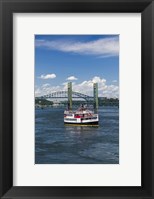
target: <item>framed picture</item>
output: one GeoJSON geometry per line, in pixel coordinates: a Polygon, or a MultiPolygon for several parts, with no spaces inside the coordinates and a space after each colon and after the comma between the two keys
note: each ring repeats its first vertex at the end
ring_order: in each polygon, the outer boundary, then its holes
{"type": "Polygon", "coordinates": [[[119,164],[119,101],[118,88],[119,54],[119,35],[64,35],[35,35],[35,164],[119,164]],[[112,74],[112,79],[108,84],[103,74],[112,74]],[[106,140],[110,137],[110,141],[106,140]]]}
{"type": "Polygon", "coordinates": [[[153,198],[153,135],[153,108],[154,94],[153,87],[154,71],[152,67],[154,63],[153,56],[154,45],[153,41],[154,5],[153,1],[99,1],[68,1],[36,0],[30,1],[24,0],[14,1],[0,1],[1,14],[0,21],[1,28],[0,35],[1,51],[0,55],[1,65],[0,69],[1,81],[0,96],[1,148],[0,159],[1,171],[0,192],[1,198],[44,198],[85,197],[94,198],[99,197],[104,198],[108,197],[113,198],[153,198]]]}

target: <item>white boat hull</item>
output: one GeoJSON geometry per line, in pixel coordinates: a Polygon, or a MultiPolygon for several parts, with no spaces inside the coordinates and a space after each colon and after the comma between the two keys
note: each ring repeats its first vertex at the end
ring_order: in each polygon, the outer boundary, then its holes
{"type": "Polygon", "coordinates": [[[64,123],[67,124],[72,125],[70,124],[77,125],[87,125],[85,126],[90,125],[98,125],[99,119],[98,120],[98,116],[96,113],[96,115],[90,118],[81,118],[67,117],[64,118],[64,123]]]}

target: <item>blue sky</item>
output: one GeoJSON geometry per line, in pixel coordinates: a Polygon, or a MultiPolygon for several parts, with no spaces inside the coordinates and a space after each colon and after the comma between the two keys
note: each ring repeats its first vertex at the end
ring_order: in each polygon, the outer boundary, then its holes
{"type": "Polygon", "coordinates": [[[92,82],[98,82],[99,90],[99,96],[109,97],[114,97],[114,98],[119,96],[119,35],[35,35],[35,95],[39,96],[60,90],[67,90],[67,82],[73,82],[73,90],[90,95],[92,95],[92,82]]]}

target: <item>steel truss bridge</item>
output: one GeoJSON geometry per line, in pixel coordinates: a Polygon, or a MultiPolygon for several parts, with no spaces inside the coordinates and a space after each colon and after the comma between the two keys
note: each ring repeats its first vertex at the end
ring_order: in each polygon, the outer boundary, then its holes
{"type": "MultiPolygon", "coordinates": [[[[55,99],[53,98],[60,99],[67,99],[68,97],[68,92],[66,91],[57,91],[59,92],[54,92],[49,94],[38,97],[35,98],[38,99],[55,99]]],[[[92,101],[95,99],[91,96],[90,96],[77,92],[72,91],[72,98],[75,99],[80,99],[78,98],[82,99],[81,98],[88,102],[88,101],[92,101]]]]}

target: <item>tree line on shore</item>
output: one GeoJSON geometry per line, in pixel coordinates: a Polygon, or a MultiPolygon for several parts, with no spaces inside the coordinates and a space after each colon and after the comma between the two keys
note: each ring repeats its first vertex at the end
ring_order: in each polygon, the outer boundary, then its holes
{"type": "MultiPolygon", "coordinates": [[[[105,98],[99,98],[98,102],[99,106],[119,106],[119,99],[117,98],[107,98],[103,97],[105,98]]],[[[35,99],[35,105],[42,106],[52,106],[54,103],[55,102],[44,99],[35,99]]],[[[88,102],[81,100],[73,100],[73,105],[78,106],[82,104],[93,104],[93,102],[92,101],[88,102]]],[[[60,101],[60,104],[62,104],[66,106],[67,106],[68,102],[66,101],[60,101]]]]}

